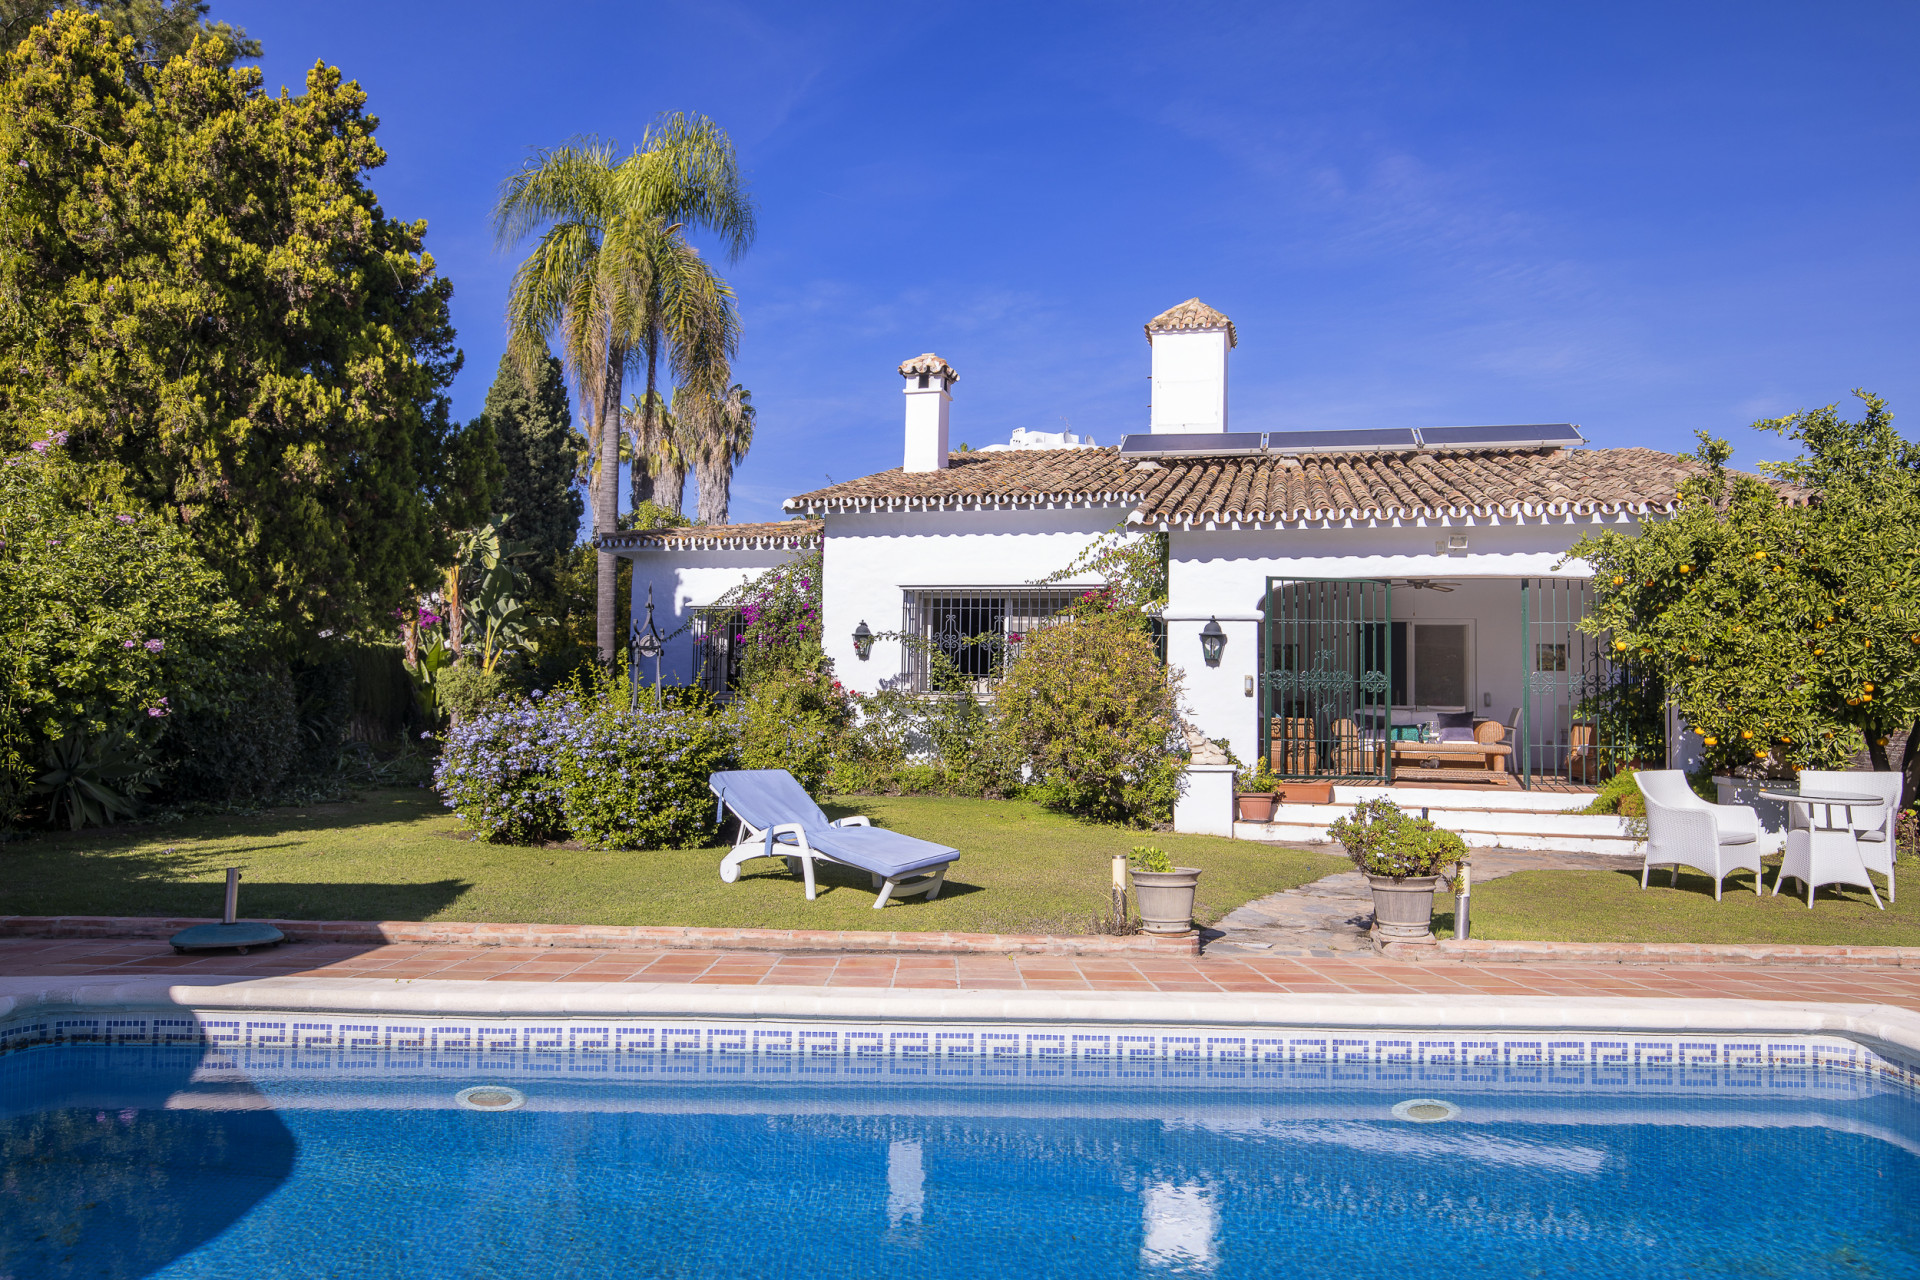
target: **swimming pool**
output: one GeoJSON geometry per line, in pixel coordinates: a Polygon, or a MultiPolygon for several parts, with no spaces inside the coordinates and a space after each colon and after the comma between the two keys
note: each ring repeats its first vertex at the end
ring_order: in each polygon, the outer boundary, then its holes
{"type": "Polygon", "coordinates": [[[1755,1276],[1920,1276],[1920,1111],[1910,1077],[1860,1045],[1823,1037],[1553,1035],[1323,1030],[949,1027],[946,1053],[915,1047],[941,1027],[407,1019],[327,1021],[306,1013],[119,1017],[50,1017],[0,1060],[0,1277],[770,1276],[893,1277],[1050,1276],[1755,1276]],[[800,1049],[799,1031],[837,1037],[800,1049]]]}

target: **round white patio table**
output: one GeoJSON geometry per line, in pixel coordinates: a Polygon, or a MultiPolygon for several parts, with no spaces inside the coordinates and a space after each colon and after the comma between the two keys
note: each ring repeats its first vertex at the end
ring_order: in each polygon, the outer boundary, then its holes
{"type": "Polygon", "coordinates": [[[1852,811],[1857,808],[1879,808],[1886,802],[1880,797],[1840,792],[1793,792],[1762,790],[1759,797],[1792,805],[1805,804],[1808,812],[1808,827],[1792,827],[1788,833],[1783,860],[1775,881],[1773,896],[1778,896],[1783,880],[1790,877],[1800,880],[1807,888],[1807,906],[1812,910],[1815,891],[1820,884],[1835,883],[1866,887],[1878,908],[1884,910],[1859,853],[1853,829],[1852,811]],[[1832,820],[1835,809],[1846,811],[1839,825],[1832,820]]]}

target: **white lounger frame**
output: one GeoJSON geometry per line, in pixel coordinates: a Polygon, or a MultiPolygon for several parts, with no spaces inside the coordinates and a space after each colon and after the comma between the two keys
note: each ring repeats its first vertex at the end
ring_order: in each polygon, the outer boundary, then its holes
{"type": "MultiPolygon", "coordinates": [[[[741,864],[760,857],[784,858],[790,871],[803,875],[806,900],[813,901],[817,897],[815,861],[854,866],[810,846],[801,823],[782,823],[758,830],[736,812],[744,837],[723,859],[719,871],[724,884],[737,881],[741,864]],[[794,844],[783,844],[780,838],[791,835],[794,844]]],[[[869,872],[874,888],[880,892],[872,908],[881,909],[893,898],[925,894],[930,902],[938,897],[949,863],[941,864],[932,874],[910,873],[892,878],[869,872]]],[[[834,827],[872,826],[867,817],[855,816],[832,821],[834,827]]]]}

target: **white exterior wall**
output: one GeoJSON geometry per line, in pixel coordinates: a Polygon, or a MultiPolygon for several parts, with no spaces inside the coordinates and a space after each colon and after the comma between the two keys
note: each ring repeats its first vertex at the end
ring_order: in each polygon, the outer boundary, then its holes
{"type": "MultiPolygon", "coordinates": [[[[689,630],[667,641],[660,665],[662,684],[690,684],[696,673],[696,656],[690,623],[697,608],[713,604],[728,591],[805,552],[785,549],[696,549],[677,547],[636,549],[619,553],[633,561],[632,618],[644,625],[648,588],[653,590],[655,626],[663,636],[687,626],[689,630]]],[[[641,674],[650,683],[654,675],[651,662],[641,674]]]]}
{"type": "MultiPolygon", "coordinates": [[[[1258,759],[1258,689],[1249,695],[1247,682],[1259,674],[1258,629],[1267,577],[1346,579],[1428,578],[1459,584],[1453,592],[1394,587],[1391,614],[1395,621],[1472,621],[1472,709],[1504,721],[1518,701],[1524,675],[1517,578],[1590,577],[1584,562],[1559,563],[1568,548],[1599,525],[1563,520],[1551,523],[1443,524],[1432,522],[1382,528],[1173,531],[1169,549],[1168,657],[1185,675],[1184,702],[1194,723],[1212,738],[1226,738],[1241,760],[1258,759]],[[1218,668],[1204,664],[1199,636],[1208,619],[1216,616],[1228,637],[1218,668]],[[1436,553],[1435,542],[1451,533],[1467,533],[1471,548],[1465,553],[1436,553]]],[[[1635,522],[1609,518],[1608,527],[1631,533],[1635,522]]]]}
{"type": "Polygon", "coordinates": [[[1152,355],[1150,432],[1180,434],[1227,431],[1227,386],[1228,334],[1225,329],[1206,331],[1162,332],[1152,335],[1152,355]]]}
{"type": "MultiPolygon", "coordinates": [[[[836,678],[852,691],[873,693],[907,669],[905,648],[898,640],[877,640],[866,662],[856,656],[851,635],[863,620],[873,633],[897,633],[902,626],[905,589],[925,587],[1022,587],[1063,569],[1099,538],[1124,520],[1124,508],[1095,508],[828,514],[825,527],[823,619],[825,652],[833,661],[836,678]]],[[[1080,578],[1063,585],[1093,585],[1093,579],[1080,578]]]]}

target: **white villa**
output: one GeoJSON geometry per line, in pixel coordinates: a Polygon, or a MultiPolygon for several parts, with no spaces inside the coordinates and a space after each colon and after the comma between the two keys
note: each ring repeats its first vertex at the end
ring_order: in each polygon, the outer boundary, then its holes
{"type": "MultiPolygon", "coordinates": [[[[1118,446],[1016,429],[1008,447],[952,453],[948,428],[958,372],[932,353],[903,362],[903,466],[789,498],[790,521],[619,534],[605,545],[632,560],[636,620],[652,599],[660,632],[695,624],[668,644],[660,665],[666,681],[725,683],[728,631],[700,614],[729,589],[802,549],[823,548],[823,630],[838,679],[853,689],[926,688],[930,647],[984,676],[991,653],[966,639],[995,634],[1016,654],[1020,635],[1099,582],[1049,580],[1108,531],[1166,534],[1169,596],[1164,612],[1166,661],[1183,669],[1190,720],[1245,761],[1265,757],[1290,785],[1281,811],[1322,827],[1329,786],[1419,785],[1457,808],[1472,794],[1498,793],[1501,811],[1570,809],[1598,782],[1607,744],[1597,741],[1592,698],[1626,676],[1577,625],[1588,604],[1588,568],[1566,554],[1583,536],[1671,511],[1691,460],[1643,448],[1592,448],[1571,424],[1283,431],[1229,419],[1228,364],[1238,336],[1228,317],[1192,298],[1147,322],[1153,403],[1144,431],[1124,432],[1118,446]]],[[[1182,828],[1214,830],[1231,819],[1194,816],[1191,804],[1182,828]]],[[[1212,807],[1214,782],[1196,779],[1212,807]]]]}

